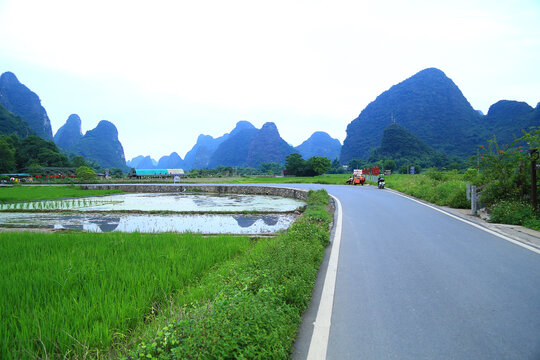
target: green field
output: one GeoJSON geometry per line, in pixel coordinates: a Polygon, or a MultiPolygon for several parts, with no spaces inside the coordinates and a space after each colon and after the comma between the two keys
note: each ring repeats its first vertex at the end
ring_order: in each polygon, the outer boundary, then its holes
{"type": "Polygon", "coordinates": [[[249,238],[229,236],[207,237],[189,234],[130,234],[114,233],[102,234],[80,233],[8,233],[0,234],[0,320],[0,358],[52,358],[69,357],[98,349],[109,349],[117,341],[123,340],[134,328],[144,325],[145,319],[173,297],[178,291],[195,282],[206,272],[221,263],[242,254],[251,246],[249,238]]]}
{"type": "Polygon", "coordinates": [[[109,194],[122,193],[118,190],[85,190],[78,186],[14,186],[12,187],[0,187],[0,203],[6,203],[20,201],[42,200],[66,198],[84,197],[88,196],[107,195],[109,194]]]}

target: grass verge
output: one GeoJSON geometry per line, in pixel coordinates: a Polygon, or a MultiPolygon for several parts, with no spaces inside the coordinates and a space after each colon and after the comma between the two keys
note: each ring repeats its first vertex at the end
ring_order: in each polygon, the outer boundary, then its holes
{"type": "Polygon", "coordinates": [[[294,223],[288,231],[272,239],[262,239],[242,257],[207,275],[199,285],[182,293],[182,300],[178,302],[178,308],[157,320],[158,325],[132,341],[138,343],[136,350],[126,352],[125,359],[284,359],[289,357],[302,314],[309,304],[316,275],[324,254],[324,249],[329,241],[329,225],[331,218],[327,211],[329,197],[325,190],[309,191],[308,203],[304,216],[294,223]]]}
{"type": "Polygon", "coordinates": [[[78,186],[14,186],[12,187],[0,187],[0,203],[6,203],[19,201],[42,200],[66,198],[85,197],[89,196],[106,195],[120,193],[123,191],[117,190],[85,190],[78,186]]]}
{"type": "Polygon", "coordinates": [[[447,206],[455,208],[470,208],[470,202],[466,197],[466,181],[462,179],[462,175],[449,172],[440,177],[434,177],[427,174],[419,174],[415,175],[399,174],[385,176],[386,186],[390,188],[436,204],[442,206],[447,206]]]}

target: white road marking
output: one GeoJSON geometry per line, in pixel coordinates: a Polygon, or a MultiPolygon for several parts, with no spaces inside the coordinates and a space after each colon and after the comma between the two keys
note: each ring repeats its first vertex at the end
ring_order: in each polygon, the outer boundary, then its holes
{"type": "Polygon", "coordinates": [[[309,348],[307,360],[322,360],[326,359],[333,305],[340,249],[342,226],[342,207],[340,201],[335,196],[331,195],[337,205],[337,213],[338,213],[330,257],[328,265],[316,319],[314,323],[314,328],[309,348]]]}
{"type": "Polygon", "coordinates": [[[391,192],[395,194],[403,197],[415,202],[433,209],[453,218],[459,220],[477,228],[500,238],[529,250],[538,254],[540,254],[540,250],[524,243],[513,239],[509,237],[487,228],[470,221],[454,215],[436,207],[425,203],[406,195],[400,193],[396,191],[391,190],[391,192]]]}

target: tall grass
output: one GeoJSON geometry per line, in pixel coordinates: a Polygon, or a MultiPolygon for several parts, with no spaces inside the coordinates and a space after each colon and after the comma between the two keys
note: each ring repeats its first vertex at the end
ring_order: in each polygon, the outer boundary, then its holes
{"type": "Polygon", "coordinates": [[[20,201],[43,200],[65,198],[84,197],[89,196],[106,195],[110,194],[121,193],[121,190],[85,190],[78,186],[14,186],[12,187],[0,187],[0,203],[7,203],[20,201]]]}
{"type": "Polygon", "coordinates": [[[112,233],[104,234],[74,233],[56,234],[2,233],[0,240],[0,329],[0,358],[51,358],[70,357],[112,347],[115,342],[123,340],[135,327],[143,325],[146,318],[154,313],[178,291],[194,283],[207,271],[222,262],[246,251],[250,245],[249,238],[229,236],[205,237],[189,234],[132,234],[112,233]]]}
{"type": "Polygon", "coordinates": [[[442,206],[447,206],[457,208],[470,208],[470,202],[466,197],[466,181],[462,179],[464,175],[453,172],[434,172],[430,173],[413,175],[403,174],[396,174],[385,177],[387,187],[442,206]]]}

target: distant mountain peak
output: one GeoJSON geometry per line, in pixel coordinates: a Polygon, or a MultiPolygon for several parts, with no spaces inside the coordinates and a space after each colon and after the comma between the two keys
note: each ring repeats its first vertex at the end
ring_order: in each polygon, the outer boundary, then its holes
{"type": "Polygon", "coordinates": [[[247,130],[256,129],[256,128],[253,124],[248,121],[244,120],[242,120],[237,122],[235,127],[229,134],[229,136],[232,136],[236,134],[241,131],[247,130]]]}
{"type": "Polygon", "coordinates": [[[202,134],[200,134],[197,139],[197,143],[200,143],[206,141],[215,139],[210,135],[202,134]]]}
{"type": "Polygon", "coordinates": [[[93,130],[90,130],[86,133],[91,132],[95,135],[102,136],[113,139],[118,139],[118,131],[115,125],[111,122],[107,120],[101,120],[98,124],[93,130]]]}
{"type": "Polygon", "coordinates": [[[273,131],[278,132],[278,130],[276,124],[273,122],[267,122],[262,126],[261,130],[269,131],[273,131]]]}
{"type": "Polygon", "coordinates": [[[309,159],[310,157],[317,156],[326,157],[332,160],[338,158],[340,154],[341,148],[341,142],[337,139],[332,138],[328,133],[321,131],[316,131],[306,140],[301,144],[295,148],[301,154],[304,159],[309,159]]]}
{"type": "Polygon", "coordinates": [[[383,134],[383,130],[394,121],[435,149],[456,156],[469,156],[480,139],[469,134],[470,124],[478,122],[482,116],[476,112],[453,81],[446,76],[441,70],[434,68],[427,68],[404,80],[382,93],[361,112],[359,116],[350,123],[347,128],[347,137],[344,142],[341,152],[340,161],[345,163],[354,158],[366,159],[370,153],[370,149],[379,146],[383,134]]]}
{"type": "Polygon", "coordinates": [[[118,131],[115,125],[111,122],[106,120],[101,120],[94,129],[90,130],[74,144],[70,147],[70,151],[76,154],[95,161],[103,167],[109,168],[114,167],[122,169],[127,169],[125,159],[124,150],[118,138],[118,131]]]}
{"type": "Polygon", "coordinates": [[[429,67],[431,68],[427,68],[420,71],[414,75],[412,76],[437,76],[446,78],[447,77],[445,73],[441,70],[437,68],[433,67],[429,67]]]}
{"type": "Polygon", "coordinates": [[[20,84],[20,83],[18,79],[14,73],[7,71],[8,72],[4,72],[0,77],[0,86],[4,83],[11,83],[20,84]]]}
{"type": "Polygon", "coordinates": [[[18,80],[14,73],[6,72],[0,76],[0,104],[10,112],[21,117],[37,135],[47,140],[53,139],[51,124],[46,111],[41,104],[41,101],[38,96],[18,80]]]}
{"type": "Polygon", "coordinates": [[[81,125],[81,121],[80,117],[76,114],[71,114],[64,125],[60,127],[54,136],[54,142],[59,146],[64,149],[68,149],[82,137],[81,125]]]}
{"type": "Polygon", "coordinates": [[[67,123],[78,125],[80,126],[81,124],[81,118],[76,114],[71,114],[68,118],[66,122],[67,123]]]}

